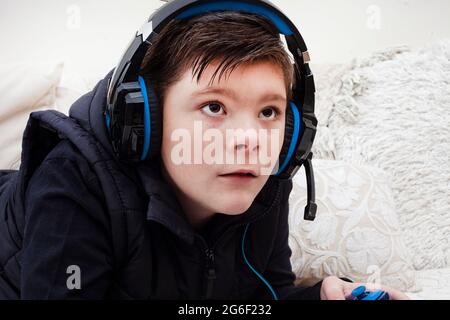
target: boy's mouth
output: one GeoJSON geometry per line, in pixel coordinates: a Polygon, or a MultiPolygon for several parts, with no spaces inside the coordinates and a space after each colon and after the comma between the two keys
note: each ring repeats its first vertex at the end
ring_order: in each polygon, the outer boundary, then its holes
{"type": "Polygon", "coordinates": [[[257,176],[256,172],[252,170],[238,170],[236,171],[224,174],[219,175],[219,176],[224,177],[228,177],[233,178],[231,177],[240,178],[256,178],[257,176]]]}

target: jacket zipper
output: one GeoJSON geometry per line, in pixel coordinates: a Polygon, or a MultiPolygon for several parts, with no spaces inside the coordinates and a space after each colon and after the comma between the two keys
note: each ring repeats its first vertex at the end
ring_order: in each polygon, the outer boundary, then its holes
{"type": "Polygon", "coordinates": [[[206,290],[205,297],[206,299],[210,299],[212,295],[214,283],[214,281],[216,278],[216,274],[214,256],[214,249],[210,248],[207,248],[205,252],[206,256],[206,276],[206,290]]]}
{"type": "MultiPolygon", "coordinates": [[[[225,232],[220,235],[219,237],[211,247],[209,247],[204,238],[197,234],[197,236],[204,245],[206,260],[205,276],[206,280],[206,287],[204,297],[206,299],[211,299],[213,291],[214,283],[217,277],[216,278],[215,260],[214,249],[219,242],[226,233],[238,228],[248,223],[252,223],[262,218],[264,214],[259,216],[255,219],[235,225],[230,228],[225,232]]],[[[275,203],[280,195],[280,191],[278,187],[276,196],[274,201],[275,203]]],[[[273,204],[267,209],[266,213],[271,210],[273,206],[273,204]]]]}
{"type": "MultiPolygon", "coordinates": [[[[207,300],[211,298],[213,292],[214,282],[216,280],[215,257],[214,250],[217,245],[226,232],[224,232],[216,241],[210,248],[204,239],[200,236],[197,237],[203,242],[205,250],[206,264],[205,270],[206,286],[204,297],[207,300]]],[[[244,223],[240,223],[231,227],[227,232],[229,232],[251,222],[246,222],[244,223]]],[[[250,221],[253,222],[259,220],[259,218],[250,221]]]]}

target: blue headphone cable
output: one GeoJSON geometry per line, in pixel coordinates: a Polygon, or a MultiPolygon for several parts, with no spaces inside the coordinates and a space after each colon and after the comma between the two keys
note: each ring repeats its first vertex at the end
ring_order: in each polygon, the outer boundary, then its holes
{"type": "Polygon", "coordinates": [[[278,297],[276,293],[272,287],[269,283],[261,274],[257,272],[254,268],[249,262],[245,254],[244,247],[244,243],[246,234],[250,224],[248,223],[246,226],[243,236],[242,241],[242,254],[245,261],[249,267],[261,280],[267,286],[271,292],[274,298],[274,300],[278,300],[278,297]]]}

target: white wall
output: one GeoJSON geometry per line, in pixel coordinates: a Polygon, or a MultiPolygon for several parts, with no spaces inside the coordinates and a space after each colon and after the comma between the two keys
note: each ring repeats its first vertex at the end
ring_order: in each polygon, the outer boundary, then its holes
{"type": "MultiPolygon", "coordinates": [[[[153,10],[163,3],[156,0],[38,0],[0,0],[0,58],[2,62],[16,60],[64,59],[71,62],[83,73],[101,75],[114,67],[123,50],[137,29],[153,10]]],[[[422,46],[428,42],[442,38],[450,38],[450,0],[300,0],[296,1],[280,0],[272,0],[295,21],[306,41],[314,63],[324,63],[345,62],[355,57],[367,56],[370,52],[391,46],[402,45],[422,46]]]]}

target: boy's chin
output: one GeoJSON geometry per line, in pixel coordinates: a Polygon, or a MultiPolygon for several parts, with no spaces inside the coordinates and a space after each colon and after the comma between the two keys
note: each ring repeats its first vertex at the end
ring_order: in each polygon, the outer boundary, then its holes
{"type": "Polygon", "coordinates": [[[254,199],[242,200],[244,199],[236,200],[234,201],[230,199],[231,200],[223,204],[219,207],[221,208],[217,208],[216,212],[220,212],[227,215],[237,215],[242,214],[249,209],[252,204],[253,200],[254,199]]]}

